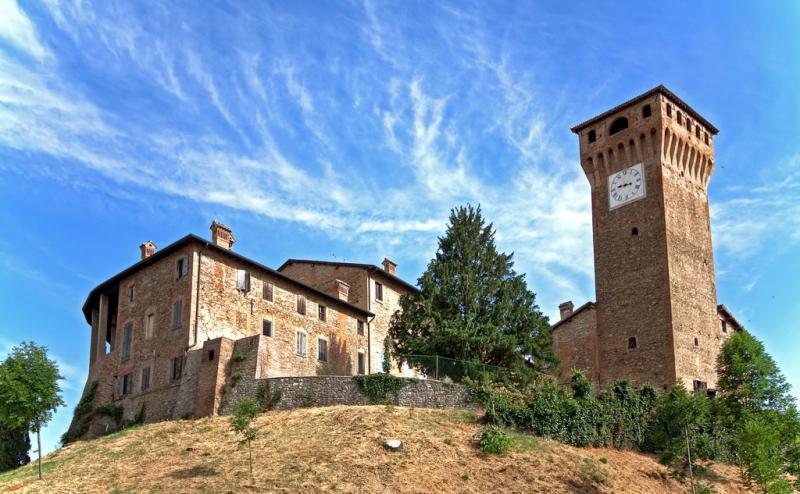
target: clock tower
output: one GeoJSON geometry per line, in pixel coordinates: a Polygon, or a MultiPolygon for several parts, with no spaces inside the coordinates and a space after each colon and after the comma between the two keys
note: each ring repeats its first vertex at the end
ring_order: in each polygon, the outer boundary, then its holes
{"type": "Polygon", "coordinates": [[[594,377],[601,387],[619,379],[628,379],[636,383],[649,382],[659,387],[672,385],[682,380],[689,390],[716,387],[715,361],[724,338],[717,304],[707,189],[714,166],[713,138],[718,129],[662,85],[572,128],[580,140],[580,162],[591,187],[596,293],[596,332],[594,336],[594,377]]]}

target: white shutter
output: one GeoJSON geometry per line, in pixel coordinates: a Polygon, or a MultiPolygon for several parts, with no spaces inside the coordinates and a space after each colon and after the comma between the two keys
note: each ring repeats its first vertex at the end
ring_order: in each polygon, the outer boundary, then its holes
{"type": "Polygon", "coordinates": [[[245,288],[245,271],[243,270],[237,270],[236,281],[236,285],[237,289],[242,290],[246,289],[245,288]]]}

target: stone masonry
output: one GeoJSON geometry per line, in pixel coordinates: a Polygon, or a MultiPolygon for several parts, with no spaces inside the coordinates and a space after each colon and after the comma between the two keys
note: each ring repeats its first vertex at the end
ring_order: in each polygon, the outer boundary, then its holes
{"type": "MultiPolygon", "coordinates": [[[[264,379],[304,376],[346,376],[380,371],[381,365],[368,357],[382,347],[391,316],[399,307],[399,286],[406,290],[415,288],[393,275],[360,271],[342,274],[353,282],[350,289],[345,281],[335,286],[317,288],[310,282],[269,268],[233,252],[234,236],[227,226],[213,222],[211,242],[191,234],[159,251],[151,240],[140,246],[141,260],[91,291],[82,310],[91,327],[90,366],[85,391],[96,381],[97,385],[93,406],[122,406],[124,420],[131,420],[143,410],[145,422],[218,414],[230,390],[248,388],[246,383],[264,379]],[[377,279],[383,288],[383,300],[369,300],[377,279]],[[351,293],[357,303],[347,300],[351,293]]],[[[116,427],[107,416],[97,416],[89,427],[89,436],[100,435],[116,427]]]]}

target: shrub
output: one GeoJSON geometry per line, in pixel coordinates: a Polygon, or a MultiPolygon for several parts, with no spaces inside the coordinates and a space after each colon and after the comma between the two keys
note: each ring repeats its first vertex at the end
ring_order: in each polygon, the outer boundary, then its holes
{"type": "Polygon", "coordinates": [[[275,408],[282,398],[282,391],[280,388],[270,391],[266,383],[263,382],[258,384],[257,395],[258,400],[261,404],[263,410],[271,410],[275,408]]]}
{"type": "Polygon", "coordinates": [[[372,404],[388,404],[389,402],[387,395],[392,394],[396,401],[399,391],[408,383],[407,379],[392,376],[391,374],[381,373],[377,374],[361,375],[353,377],[362,393],[367,397],[372,404]]]}
{"type": "Polygon", "coordinates": [[[481,430],[478,440],[479,447],[485,454],[506,455],[512,446],[512,439],[501,429],[495,426],[484,426],[481,430]]]}

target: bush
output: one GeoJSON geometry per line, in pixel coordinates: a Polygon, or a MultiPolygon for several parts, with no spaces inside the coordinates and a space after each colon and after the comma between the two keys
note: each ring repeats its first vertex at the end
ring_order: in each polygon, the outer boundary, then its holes
{"type": "Polygon", "coordinates": [[[372,404],[389,404],[389,400],[386,395],[392,394],[396,401],[399,391],[408,383],[407,379],[393,376],[390,374],[381,373],[377,374],[361,375],[353,377],[362,393],[367,397],[372,404]]]}
{"type": "Polygon", "coordinates": [[[484,426],[481,431],[478,440],[479,447],[485,454],[506,455],[512,446],[512,439],[501,429],[495,426],[484,426]]]}

